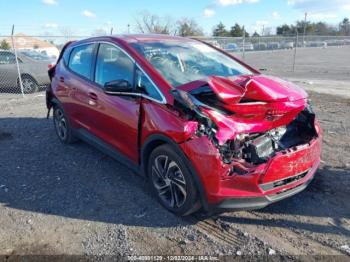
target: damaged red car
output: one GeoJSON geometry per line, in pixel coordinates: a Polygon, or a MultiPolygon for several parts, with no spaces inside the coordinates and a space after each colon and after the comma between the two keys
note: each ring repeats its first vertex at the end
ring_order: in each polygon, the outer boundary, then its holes
{"type": "Polygon", "coordinates": [[[305,189],[314,176],[320,162],[321,142],[322,131],[304,90],[293,84],[277,78],[261,74],[232,55],[201,41],[178,37],[154,35],[124,35],[93,38],[66,44],[56,66],[49,70],[51,85],[47,91],[47,108],[53,110],[54,127],[61,142],[68,144],[80,139],[89,143],[147,177],[154,193],[165,208],[178,215],[188,215],[200,209],[257,209],[293,195],[305,189]]]}

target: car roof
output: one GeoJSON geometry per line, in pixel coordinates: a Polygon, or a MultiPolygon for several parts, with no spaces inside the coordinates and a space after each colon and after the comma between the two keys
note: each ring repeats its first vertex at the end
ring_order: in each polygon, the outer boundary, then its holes
{"type": "Polygon", "coordinates": [[[186,42],[186,41],[190,42],[194,40],[192,39],[178,36],[174,36],[162,34],[130,34],[126,35],[117,35],[114,37],[122,39],[128,42],[133,42],[137,41],[137,42],[156,41],[162,41],[166,40],[175,41],[182,41],[186,42]]]}
{"type": "Polygon", "coordinates": [[[142,42],[151,42],[172,41],[191,42],[195,41],[194,39],[177,36],[174,36],[162,34],[119,34],[121,35],[116,35],[100,36],[82,40],[74,43],[81,42],[89,41],[93,40],[97,41],[102,40],[107,38],[113,40],[121,41],[129,43],[142,42]]]}

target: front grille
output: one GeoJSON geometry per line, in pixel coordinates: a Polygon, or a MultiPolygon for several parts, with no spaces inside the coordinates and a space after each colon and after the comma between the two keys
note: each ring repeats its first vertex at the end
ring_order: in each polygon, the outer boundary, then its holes
{"type": "Polygon", "coordinates": [[[309,170],[308,170],[294,176],[288,177],[281,180],[279,180],[263,184],[260,184],[260,187],[265,191],[271,190],[277,188],[287,185],[300,180],[302,179],[308,174],[309,170]]]}

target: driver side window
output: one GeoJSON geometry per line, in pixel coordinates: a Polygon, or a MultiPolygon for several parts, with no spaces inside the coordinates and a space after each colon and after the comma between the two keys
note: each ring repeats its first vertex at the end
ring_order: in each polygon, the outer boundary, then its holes
{"type": "Polygon", "coordinates": [[[95,82],[102,86],[112,81],[121,80],[127,80],[132,87],[133,84],[134,66],[134,62],[120,49],[113,45],[101,43],[99,48],[97,57],[96,66],[95,78],[95,82]]]}

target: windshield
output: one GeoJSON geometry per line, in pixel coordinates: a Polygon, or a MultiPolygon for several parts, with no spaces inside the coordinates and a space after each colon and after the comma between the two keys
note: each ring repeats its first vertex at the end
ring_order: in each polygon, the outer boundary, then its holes
{"type": "Polygon", "coordinates": [[[175,87],[180,85],[214,75],[217,76],[229,77],[244,74],[252,74],[251,71],[231,58],[205,44],[198,42],[188,42],[164,41],[162,42],[140,42],[131,44],[138,52],[150,62],[153,66],[169,83],[175,87]]]}

